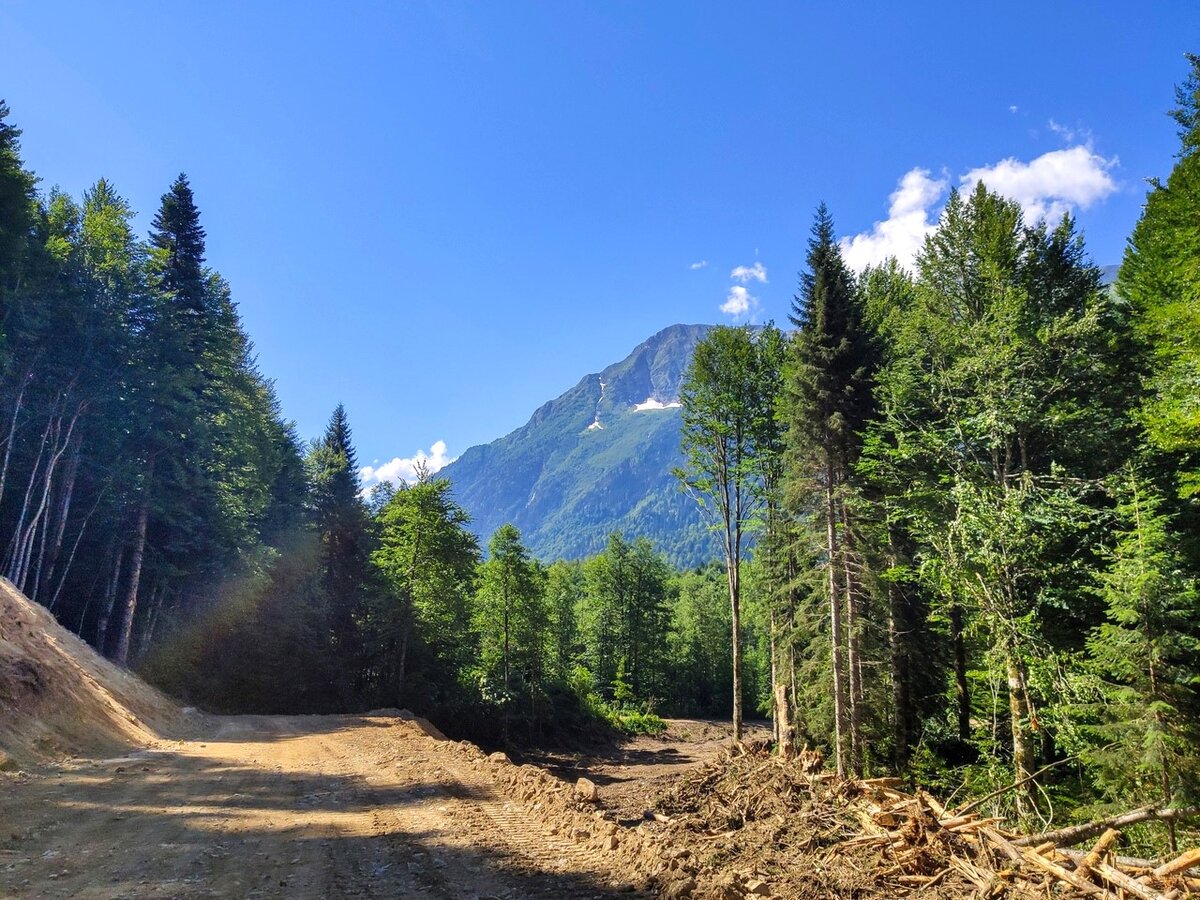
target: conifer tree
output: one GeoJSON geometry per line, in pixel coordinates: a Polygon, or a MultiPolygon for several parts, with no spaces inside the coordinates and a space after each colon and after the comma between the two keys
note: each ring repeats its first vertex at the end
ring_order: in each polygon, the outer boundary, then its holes
{"type": "Polygon", "coordinates": [[[347,416],[343,405],[339,404],[333,412],[324,435],[310,455],[309,461],[313,492],[314,521],[322,547],[323,582],[328,599],[334,639],[344,661],[350,661],[358,651],[358,619],[362,615],[368,575],[369,533],[365,506],[360,496],[356,457],[347,416]]]}
{"type": "Polygon", "coordinates": [[[549,629],[542,572],[522,544],[519,531],[512,524],[505,524],[496,531],[488,545],[488,559],[481,564],[479,584],[475,604],[475,617],[481,640],[481,662],[485,671],[499,681],[506,699],[511,698],[519,685],[530,697],[539,689],[544,677],[549,629]]]}
{"type": "Polygon", "coordinates": [[[817,210],[808,247],[807,269],[801,276],[801,293],[794,299],[791,321],[796,327],[787,387],[790,431],[789,474],[793,503],[816,492],[823,494],[826,582],[829,610],[835,732],[833,741],[838,772],[844,774],[848,766],[862,772],[862,608],[865,597],[855,545],[854,528],[846,495],[852,469],[861,449],[860,433],[873,411],[872,383],[878,359],[853,276],[843,260],[835,238],[833,221],[824,203],[817,210]]]}
{"type": "Polygon", "coordinates": [[[1105,603],[1107,620],[1092,631],[1087,647],[1101,685],[1100,723],[1091,730],[1095,740],[1084,756],[1098,774],[1101,786],[1115,799],[1133,795],[1145,802],[1171,805],[1183,799],[1192,801],[1200,784],[1200,753],[1196,752],[1200,735],[1196,686],[1200,679],[1200,596],[1194,579],[1186,574],[1162,501],[1150,483],[1129,468],[1118,485],[1117,519],[1121,529],[1107,568],[1098,574],[1097,591],[1105,603]]]}

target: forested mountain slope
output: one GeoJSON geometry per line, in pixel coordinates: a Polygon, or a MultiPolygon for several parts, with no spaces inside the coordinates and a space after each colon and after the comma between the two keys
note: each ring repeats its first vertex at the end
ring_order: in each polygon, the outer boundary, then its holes
{"type": "Polygon", "coordinates": [[[626,358],[596,374],[586,375],[570,390],[539,408],[525,425],[489,444],[473,447],[439,474],[451,480],[456,498],[472,516],[472,527],[484,540],[504,522],[516,524],[533,554],[545,560],[582,557],[602,550],[607,534],[615,530],[649,538],[677,565],[694,565],[711,559],[718,551],[693,502],[680,492],[671,469],[681,463],[679,386],[696,344],[710,329],[704,325],[671,325],[639,345],[626,358]]]}

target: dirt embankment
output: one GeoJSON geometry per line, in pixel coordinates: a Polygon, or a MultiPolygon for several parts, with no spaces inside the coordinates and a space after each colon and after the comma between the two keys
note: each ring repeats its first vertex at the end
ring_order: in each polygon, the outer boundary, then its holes
{"type": "Polygon", "coordinates": [[[8,580],[0,578],[0,767],[41,763],[73,755],[112,754],[132,746],[145,746],[167,735],[183,733],[187,719],[176,704],[124,669],[104,659],[81,640],[60,626],[48,611],[24,597],[8,580]]]}

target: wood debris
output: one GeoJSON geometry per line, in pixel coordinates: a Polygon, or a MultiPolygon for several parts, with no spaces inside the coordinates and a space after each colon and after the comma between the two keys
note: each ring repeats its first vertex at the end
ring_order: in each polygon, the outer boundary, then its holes
{"type": "MultiPolygon", "coordinates": [[[[971,896],[975,898],[1034,897],[1167,900],[1200,895],[1200,848],[1190,849],[1165,862],[1130,859],[1115,854],[1121,833],[1115,819],[1043,835],[1021,835],[1005,828],[1002,821],[969,807],[963,813],[948,810],[926,792],[907,793],[896,778],[840,781],[816,770],[811,759],[775,757],[759,748],[738,748],[688,774],[659,799],[658,809],[673,842],[704,847],[705,862],[715,867],[738,866],[781,888],[779,896],[971,896]],[[1075,850],[1070,846],[1100,834],[1089,849],[1075,850]]],[[[1137,811],[1136,821],[1145,821],[1144,811],[1137,811]]]]}

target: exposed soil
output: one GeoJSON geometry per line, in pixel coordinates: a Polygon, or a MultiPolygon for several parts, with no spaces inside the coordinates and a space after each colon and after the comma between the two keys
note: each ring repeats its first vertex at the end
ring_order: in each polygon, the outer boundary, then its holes
{"type": "Polygon", "coordinates": [[[0,895],[30,897],[333,897],[605,897],[632,891],[636,879],[625,877],[609,852],[554,834],[452,745],[428,736],[416,723],[395,717],[242,717],[214,720],[208,739],[167,742],[114,759],[70,762],[35,774],[7,774],[0,785],[0,895]]]}
{"type": "MultiPolygon", "coordinates": [[[[567,781],[586,776],[598,785],[603,806],[612,811],[623,821],[637,820],[654,807],[659,796],[685,772],[712,759],[732,744],[732,724],[726,721],[690,719],[667,719],[667,730],[658,736],[640,736],[618,743],[601,743],[582,751],[571,752],[559,750],[531,751],[520,755],[518,760],[536,765],[567,781]]],[[[770,737],[769,724],[748,722],[744,729],[744,738],[749,741],[764,740],[770,737]]]]}
{"type": "Polygon", "coordinates": [[[116,753],[130,746],[144,745],[164,733],[187,734],[192,722],[174,703],[127,671],[96,654],[87,644],[60,626],[43,607],[28,600],[5,579],[0,577],[0,769],[12,764],[25,765],[76,755],[116,753]]]}

